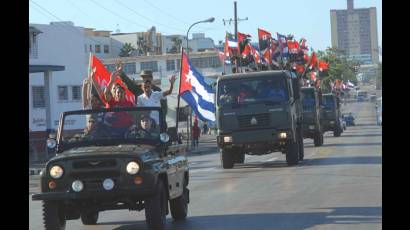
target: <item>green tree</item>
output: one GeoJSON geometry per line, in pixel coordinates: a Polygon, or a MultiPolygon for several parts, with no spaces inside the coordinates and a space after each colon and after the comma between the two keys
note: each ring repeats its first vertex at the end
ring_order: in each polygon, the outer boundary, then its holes
{"type": "Polygon", "coordinates": [[[120,52],[119,56],[122,57],[127,57],[131,56],[132,51],[136,50],[135,49],[131,44],[132,43],[125,43],[121,49],[120,52]]]}
{"type": "Polygon", "coordinates": [[[148,52],[149,48],[147,45],[147,41],[142,37],[138,37],[137,44],[137,51],[138,55],[144,55],[148,52]]]}
{"type": "Polygon", "coordinates": [[[178,53],[180,51],[182,44],[182,40],[178,37],[174,37],[171,39],[172,45],[172,49],[171,47],[170,53],[178,53]]]}

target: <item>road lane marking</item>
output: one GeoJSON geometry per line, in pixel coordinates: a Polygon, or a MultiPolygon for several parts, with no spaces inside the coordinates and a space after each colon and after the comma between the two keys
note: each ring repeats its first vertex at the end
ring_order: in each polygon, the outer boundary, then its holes
{"type": "Polygon", "coordinates": [[[274,157],[265,161],[268,162],[274,161],[278,159],[278,157],[274,157]]]}
{"type": "Polygon", "coordinates": [[[215,170],[217,168],[214,167],[210,168],[196,169],[190,170],[190,173],[204,172],[211,171],[215,170]]]}

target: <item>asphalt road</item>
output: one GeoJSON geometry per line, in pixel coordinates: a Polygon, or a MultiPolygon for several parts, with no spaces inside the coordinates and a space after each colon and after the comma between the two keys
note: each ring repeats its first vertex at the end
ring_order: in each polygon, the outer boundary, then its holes
{"type": "MultiPolygon", "coordinates": [[[[356,116],[356,126],[350,127],[339,137],[335,138],[331,132],[326,133],[323,147],[314,147],[311,139],[305,139],[305,160],[297,166],[290,167],[286,166],[285,157],[280,152],[262,156],[246,156],[245,163],[236,165],[234,169],[228,170],[221,169],[218,151],[190,157],[190,181],[191,199],[187,221],[180,223],[173,223],[169,214],[167,221],[167,229],[219,229],[228,230],[253,229],[257,230],[270,229],[382,229],[382,128],[376,125],[374,106],[368,102],[348,104],[344,109],[345,112],[353,112],[356,116]]],[[[101,212],[97,226],[83,226],[80,220],[68,221],[66,229],[97,229],[106,230],[146,229],[144,213],[125,210],[101,212]]],[[[30,200],[29,205],[30,221],[30,229],[43,229],[42,220],[41,202],[30,200]]],[[[30,192],[36,192],[37,176],[30,176],[30,192]]]]}

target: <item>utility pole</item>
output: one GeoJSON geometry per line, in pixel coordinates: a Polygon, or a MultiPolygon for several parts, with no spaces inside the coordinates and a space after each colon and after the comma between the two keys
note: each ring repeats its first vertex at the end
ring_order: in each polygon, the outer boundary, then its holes
{"type": "MultiPolygon", "coordinates": [[[[234,19],[231,18],[228,20],[223,19],[224,24],[225,26],[225,22],[229,22],[229,26],[233,20],[234,24],[234,26],[235,40],[238,41],[238,31],[237,27],[238,21],[243,21],[248,20],[248,17],[241,19],[237,17],[237,3],[238,2],[234,1],[234,19]]],[[[236,65],[236,69],[238,73],[240,65],[240,54],[238,53],[238,54],[234,56],[234,58],[236,65]]],[[[238,50],[239,52],[239,41],[238,43],[238,50]]]]}

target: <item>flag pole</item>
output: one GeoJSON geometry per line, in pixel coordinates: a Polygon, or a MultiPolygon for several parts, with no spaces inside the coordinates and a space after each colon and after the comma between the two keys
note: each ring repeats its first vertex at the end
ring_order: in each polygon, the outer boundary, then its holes
{"type": "Polygon", "coordinates": [[[178,134],[178,126],[179,122],[180,98],[180,92],[182,77],[182,73],[183,59],[183,55],[184,49],[182,45],[181,47],[181,53],[180,70],[179,82],[178,91],[177,101],[176,118],[176,126],[177,136],[178,134]]]}
{"type": "MultiPolygon", "coordinates": [[[[87,78],[89,77],[92,70],[91,67],[93,64],[92,59],[93,61],[92,57],[92,53],[90,51],[89,53],[89,61],[87,78]]],[[[91,99],[92,89],[94,86],[93,87],[93,83],[92,79],[88,79],[91,80],[89,84],[90,84],[90,87],[88,89],[89,93],[88,91],[89,98],[88,96],[88,104],[91,105],[91,99]]]]}

